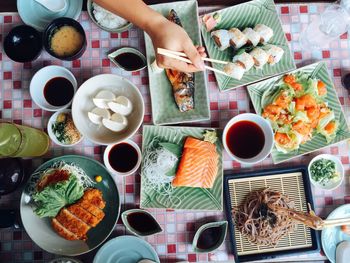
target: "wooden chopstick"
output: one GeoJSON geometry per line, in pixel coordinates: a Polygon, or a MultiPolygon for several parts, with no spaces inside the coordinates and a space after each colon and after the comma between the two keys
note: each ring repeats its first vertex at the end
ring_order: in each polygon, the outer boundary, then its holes
{"type": "Polygon", "coordinates": [[[341,218],[337,219],[331,219],[325,220],[323,221],[324,225],[324,227],[332,227],[344,225],[350,225],[350,218],[341,218]]]}
{"type": "MultiPolygon", "coordinates": [[[[188,58],[187,57],[186,53],[174,51],[161,48],[158,48],[157,50],[158,54],[160,54],[164,55],[168,53],[182,57],[188,58]]],[[[204,61],[212,62],[213,63],[223,64],[227,64],[230,62],[215,59],[207,58],[202,57],[201,59],[204,61]]]]}
{"type": "MultiPolygon", "coordinates": [[[[191,60],[190,60],[186,57],[185,57],[172,53],[176,51],[173,51],[169,52],[168,50],[159,48],[157,49],[157,53],[165,56],[179,60],[187,63],[192,64],[191,60]]],[[[227,74],[223,71],[205,65],[206,70],[207,69],[218,73],[227,76],[227,74]]],[[[180,53],[182,52],[178,52],[176,53],[180,53]]],[[[182,53],[182,54],[186,55],[183,53],[182,53]]]]}

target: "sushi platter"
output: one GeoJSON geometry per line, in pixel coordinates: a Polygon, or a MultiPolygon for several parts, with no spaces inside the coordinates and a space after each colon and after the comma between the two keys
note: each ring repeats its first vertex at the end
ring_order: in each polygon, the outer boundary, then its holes
{"type": "MultiPolygon", "coordinates": [[[[306,24],[326,8],[326,4],[275,4],[273,0],[253,0],[223,8],[219,6],[198,7],[200,1],[193,0],[169,2],[146,6],[143,1],[134,1],[145,8],[144,25],[126,15],[116,14],[98,4],[97,0],[87,0],[87,11],[78,16],[82,8],[65,0],[56,3],[66,3],[65,10],[50,15],[44,6],[51,1],[17,1],[19,14],[0,15],[3,50],[0,54],[1,65],[0,96],[0,195],[0,208],[18,204],[23,230],[0,229],[0,258],[8,262],[66,262],[91,261],[98,263],[111,261],[136,262],[168,262],[177,259],[192,262],[244,262],[252,260],[269,260],[295,262],[311,253],[319,261],[327,259],[320,254],[321,246],[332,263],[336,262],[336,249],[340,242],[347,241],[350,252],[350,208],[341,204],[348,202],[350,137],[349,118],[350,103],[348,91],[341,88],[341,79],[350,64],[350,43],[345,34],[324,50],[300,51],[299,38],[306,24]],[[23,8],[30,5],[38,10],[37,17],[23,8]],[[34,171],[23,181],[24,171],[34,171]],[[31,46],[23,39],[36,38],[31,46]],[[72,257],[55,260],[56,255],[72,257]],[[43,36],[34,28],[44,28],[43,36]],[[18,35],[21,46],[14,43],[18,35]],[[42,45],[48,53],[42,54],[42,45]]],[[[1,208],[0,228],[16,225],[14,211],[1,208]]]]}

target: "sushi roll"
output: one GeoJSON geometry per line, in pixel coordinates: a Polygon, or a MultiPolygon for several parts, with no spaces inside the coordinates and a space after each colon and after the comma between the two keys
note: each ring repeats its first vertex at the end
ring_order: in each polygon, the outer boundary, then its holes
{"type": "Polygon", "coordinates": [[[281,59],[284,53],[284,50],[281,48],[277,46],[273,45],[268,45],[265,49],[266,52],[268,56],[268,59],[267,63],[270,63],[268,64],[273,65],[279,62],[281,59]]]}
{"type": "Polygon", "coordinates": [[[269,27],[265,25],[261,24],[257,24],[254,28],[254,32],[255,30],[260,36],[260,43],[265,43],[269,41],[272,38],[273,34],[273,30],[269,27]]]}
{"type": "Polygon", "coordinates": [[[245,71],[244,67],[240,64],[235,62],[231,63],[229,63],[225,65],[223,70],[226,74],[228,76],[236,79],[239,80],[242,78],[245,71]]]}
{"type": "Polygon", "coordinates": [[[209,32],[214,29],[221,20],[221,18],[220,14],[216,12],[217,13],[211,14],[205,14],[202,19],[203,24],[207,31],[208,32],[209,32]]]}
{"type": "Polygon", "coordinates": [[[255,47],[249,54],[253,57],[255,69],[256,67],[257,69],[261,68],[267,63],[268,59],[268,54],[262,49],[258,47],[255,47]]]}
{"type": "Polygon", "coordinates": [[[233,58],[233,62],[235,62],[243,66],[245,70],[246,71],[250,70],[254,65],[254,61],[253,57],[249,54],[245,52],[242,53],[242,54],[234,56],[233,58]]]}
{"type": "Polygon", "coordinates": [[[231,35],[229,32],[229,31],[221,29],[222,30],[216,30],[212,32],[211,31],[211,36],[216,44],[218,46],[219,50],[223,51],[224,50],[230,46],[230,41],[231,35]]]}
{"type": "Polygon", "coordinates": [[[230,45],[236,49],[238,49],[245,45],[247,43],[247,39],[245,35],[240,30],[236,28],[233,28],[229,30],[229,34],[231,35],[230,41],[230,45]]]}
{"type": "Polygon", "coordinates": [[[251,28],[245,28],[243,31],[243,35],[244,33],[247,39],[247,44],[255,46],[260,42],[260,35],[255,31],[251,28]]]}

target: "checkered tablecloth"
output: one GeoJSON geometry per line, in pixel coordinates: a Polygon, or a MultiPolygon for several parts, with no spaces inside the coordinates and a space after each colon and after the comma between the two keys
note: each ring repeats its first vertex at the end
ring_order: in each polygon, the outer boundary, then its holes
{"type": "MultiPolygon", "coordinates": [[[[29,89],[30,79],[36,71],[47,65],[61,65],[71,70],[77,79],[79,85],[92,76],[103,73],[111,73],[124,76],[129,79],[140,89],[145,101],[145,109],[144,124],[152,124],[151,107],[149,92],[148,74],[146,69],[132,74],[122,71],[111,64],[106,55],[110,50],[125,46],[135,47],[144,52],[144,39],[143,32],[135,27],[126,32],[119,34],[102,31],[91,22],[87,13],[83,12],[79,19],[86,32],[88,46],[86,51],[80,59],[72,62],[62,62],[51,57],[45,52],[35,61],[23,64],[12,62],[3,51],[1,43],[0,56],[0,118],[12,120],[17,123],[45,129],[48,119],[52,113],[40,109],[30,98],[29,89]]],[[[226,216],[220,212],[201,212],[174,210],[150,210],[164,229],[163,233],[145,238],[156,250],[162,262],[175,262],[185,260],[190,262],[223,261],[233,260],[228,237],[225,243],[213,253],[197,254],[193,252],[191,243],[196,229],[200,226],[201,222],[209,218],[213,220],[223,220],[226,216]]],[[[311,4],[305,5],[293,4],[287,5],[276,5],[297,66],[302,66],[320,60],[325,60],[333,80],[347,119],[350,117],[350,98],[348,93],[341,85],[340,81],[341,75],[350,70],[350,44],[347,33],[330,43],[329,47],[321,51],[303,52],[298,41],[300,33],[313,17],[324,10],[326,4],[311,4]]],[[[219,93],[213,73],[208,72],[208,86],[210,97],[211,121],[198,124],[202,126],[223,127],[230,118],[238,114],[253,111],[246,88],[242,87],[225,93],[219,93]]],[[[5,229],[0,231],[0,262],[46,262],[56,256],[42,250],[34,243],[30,239],[24,230],[5,229]]],[[[349,145],[346,141],[321,151],[338,156],[343,162],[346,173],[345,180],[339,188],[331,192],[313,189],[314,199],[317,213],[324,217],[338,205],[350,202],[349,178],[350,174],[349,145]]],[[[104,147],[95,145],[85,139],[78,145],[72,148],[63,148],[53,144],[48,154],[43,158],[24,161],[31,171],[44,161],[53,157],[68,154],[76,154],[89,156],[101,161],[104,147]]],[[[139,173],[122,179],[116,178],[122,205],[122,211],[139,206],[140,196],[140,178],[139,173]]],[[[22,22],[17,14],[0,14],[0,43],[9,30],[22,22]]],[[[20,189],[11,195],[0,197],[0,208],[9,207],[19,208],[20,189]]],[[[249,167],[244,166],[230,160],[228,156],[224,154],[224,168],[236,172],[249,167]]],[[[307,164],[319,151],[282,164],[281,166],[292,166],[296,164],[307,164]]],[[[320,254],[301,255],[291,260],[295,262],[304,259],[314,259],[325,260],[321,253],[320,254]]],[[[111,237],[128,234],[119,220],[117,226],[111,237]]],[[[91,262],[97,249],[88,254],[78,257],[85,262],[91,262]]],[[[271,167],[272,162],[270,158],[255,167],[257,168],[271,167]]],[[[141,128],[132,139],[137,143],[141,143],[141,128]]],[[[201,13],[206,12],[208,8],[201,8],[201,13]]]]}

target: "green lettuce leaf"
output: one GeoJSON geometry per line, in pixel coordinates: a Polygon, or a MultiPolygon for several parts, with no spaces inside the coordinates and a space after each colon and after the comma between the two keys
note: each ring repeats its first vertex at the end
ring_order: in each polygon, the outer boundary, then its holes
{"type": "Polygon", "coordinates": [[[59,213],[60,209],[67,205],[74,203],[82,197],[84,193],[84,189],[77,179],[74,175],[70,175],[69,179],[46,187],[41,191],[34,194],[33,199],[37,206],[34,212],[40,217],[54,217],[59,213]]]}
{"type": "Polygon", "coordinates": [[[294,115],[293,122],[296,122],[300,120],[304,122],[309,122],[309,119],[307,115],[306,111],[295,111],[294,115]]]}
{"type": "Polygon", "coordinates": [[[286,145],[279,144],[275,139],[275,146],[277,150],[284,153],[288,153],[298,149],[300,145],[301,141],[302,138],[296,133],[294,132],[288,132],[287,134],[288,136],[291,140],[291,142],[286,145]]]}

